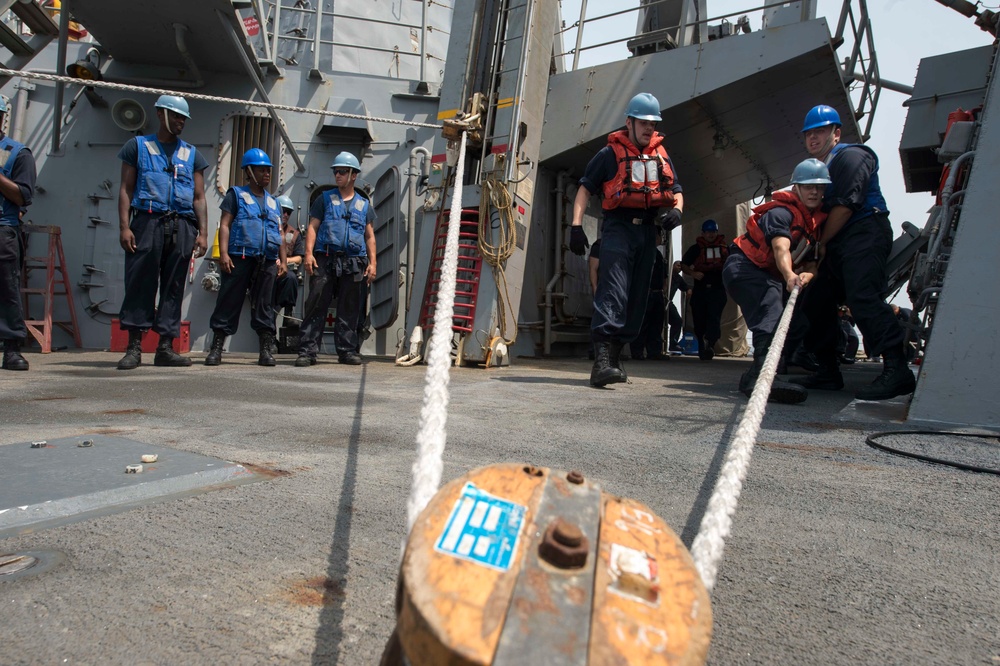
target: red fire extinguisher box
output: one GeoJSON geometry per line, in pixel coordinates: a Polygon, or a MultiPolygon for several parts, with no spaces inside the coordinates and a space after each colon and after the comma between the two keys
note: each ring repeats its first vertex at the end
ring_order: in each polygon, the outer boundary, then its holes
{"type": "MultiPolygon", "coordinates": [[[[115,352],[125,352],[128,342],[128,331],[122,330],[118,319],[112,319],[110,351],[115,352]]],[[[172,346],[176,353],[186,353],[190,351],[190,321],[181,321],[180,336],[174,339],[172,346]]],[[[143,333],[141,349],[143,353],[154,353],[159,342],[159,335],[151,329],[143,333]]]]}

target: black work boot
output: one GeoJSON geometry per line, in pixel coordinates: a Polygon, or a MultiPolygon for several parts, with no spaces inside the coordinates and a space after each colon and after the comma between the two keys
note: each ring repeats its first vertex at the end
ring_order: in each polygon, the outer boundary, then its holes
{"type": "Polygon", "coordinates": [[[207,366],[216,366],[221,365],[223,351],[226,335],[220,330],[213,329],[213,337],[208,355],[206,357],[204,363],[207,366]]]}
{"type": "Polygon", "coordinates": [[[362,356],[358,353],[354,351],[349,351],[339,355],[338,361],[342,364],[353,365],[358,365],[362,364],[362,356]]]}
{"type": "MultiPolygon", "coordinates": [[[[770,344],[771,337],[764,340],[754,340],[754,358],[753,365],[740,378],[739,389],[746,397],[750,398],[763,367],[770,344]]],[[[775,377],[772,382],[768,398],[769,402],[785,404],[797,404],[806,400],[808,396],[807,389],[797,384],[783,381],[775,377]]]]}
{"type": "Polygon", "coordinates": [[[118,363],[117,369],[122,370],[131,370],[141,365],[141,353],[142,331],[139,330],[129,329],[129,338],[125,354],[118,363]]]}
{"type": "Polygon", "coordinates": [[[316,365],[317,361],[316,356],[305,351],[300,350],[294,364],[297,367],[307,367],[316,365]]]}
{"type": "Polygon", "coordinates": [[[182,356],[174,351],[172,347],[173,338],[161,337],[154,356],[154,366],[165,367],[187,367],[192,365],[192,360],[182,356]]]}
{"type": "Polygon", "coordinates": [[[259,334],[259,352],[258,365],[271,367],[277,364],[272,354],[271,349],[274,342],[274,334],[269,331],[264,331],[259,334]]]}
{"type": "Polygon", "coordinates": [[[915,389],[915,378],[906,361],[902,346],[884,352],[883,371],[871,384],[858,390],[855,395],[857,399],[874,401],[891,399],[891,398],[912,393],[915,389]]]}
{"type": "Polygon", "coordinates": [[[709,361],[713,359],[715,354],[714,351],[714,342],[710,342],[703,338],[699,338],[699,359],[703,361],[709,361]]]}
{"type": "Polygon", "coordinates": [[[799,345],[788,360],[787,364],[800,367],[810,372],[818,372],[819,366],[816,356],[804,348],[803,346],[799,345]]]}
{"type": "Polygon", "coordinates": [[[844,388],[844,382],[835,357],[824,357],[822,358],[817,358],[818,370],[813,374],[791,378],[790,382],[811,389],[836,391],[844,388]]]}
{"type": "Polygon", "coordinates": [[[6,370],[19,371],[27,371],[29,368],[29,362],[21,355],[20,351],[21,341],[14,339],[8,339],[3,342],[4,346],[3,355],[2,368],[6,370]]]}
{"type": "Polygon", "coordinates": [[[622,376],[622,382],[628,382],[628,377],[623,365],[621,353],[624,346],[622,343],[611,341],[609,348],[609,359],[611,364],[619,370],[622,376]]]}
{"type": "Polygon", "coordinates": [[[626,379],[621,370],[612,363],[610,358],[611,348],[611,343],[605,342],[597,342],[595,345],[595,360],[590,379],[590,384],[597,387],[602,387],[609,384],[625,382],[626,379]]]}

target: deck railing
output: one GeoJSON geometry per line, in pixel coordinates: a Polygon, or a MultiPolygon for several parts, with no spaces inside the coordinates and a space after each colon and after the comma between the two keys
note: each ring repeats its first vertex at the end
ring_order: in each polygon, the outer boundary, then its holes
{"type": "MultiPolygon", "coordinates": [[[[681,47],[722,38],[738,38],[739,34],[764,29],[776,10],[784,10],[783,22],[787,22],[789,13],[798,10],[798,20],[805,21],[816,19],[816,1],[784,2],[771,1],[718,15],[703,17],[705,0],[690,0],[683,4],[680,23],[666,27],[654,26],[651,17],[656,10],[670,4],[676,6],[677,0],[640,0],[636,6],[596,15],[588,14],[588,0],[579,0],[580,15],[574,23],[565,22],[558,35],[562,44],[572,43],[573,47],[555,55],[567,70],[575,70],[581,67],[625,58],[641,53],[641,49],[658,50],[681,47]],[[635,15],[635,22],[621,22],[621,16],[635,15]],[[636,30],[636,26],[645,26],[647,30],[636,30]]],[[[841,63],[842,79],[851,96],[854,106],[854,115],[865,141],[869,138],[873,119],[882,87],[879,76],[878,63],[866,0],[844,0],[831,42],[833,49],[846,54],[841,63]]]]}

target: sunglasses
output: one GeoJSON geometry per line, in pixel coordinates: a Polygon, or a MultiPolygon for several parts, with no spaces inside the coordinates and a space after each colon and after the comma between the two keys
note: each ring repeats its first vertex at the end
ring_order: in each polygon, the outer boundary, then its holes
{"type": "Polygon", "coordinates": [[[352,173],[352,169],[342,168],[336,168],[338,169],[334,169],[335,176],[336,175],[348,175],[352,173]]]}

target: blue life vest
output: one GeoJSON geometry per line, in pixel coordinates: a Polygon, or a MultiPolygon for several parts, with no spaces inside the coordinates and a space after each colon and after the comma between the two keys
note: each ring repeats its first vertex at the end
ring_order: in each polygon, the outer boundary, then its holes
{"type": "Polygon", "coordinates": [[[367,256],[366,245],[364,235],[370,203],[363,193],[355,189],[355,196],[347,203],[343,202],[338,188],[333,188],[324,193],[324,217],[317,233],[316,252],[329,254],[342,253],[352,257],[367,256]]]}
{"type": "MultiPolygon", "coordinates": [[[[20,150],[24,148],[24,145],[5,136],[0,142],[0,170],[6,178],[11,179],[14,165],[20,150]]],[[[0,226],[19,226],[20,222],[19,215],[21,206],[0,195],[2,202],[2,208],[0,208],[0,226]]]]}
{"type": "Polygon", "coordinates": [[[229,256],[254,257],[264,257],[270,260],[278,259],[281,242],[280,224],[281,220],[277,202],[268,192],[264,192],[264,209],[262,210],[258,200],[247,187],[233,186],[238,207],[230,228],[228,250],[229,256]]]}
{"type": "MultiPolygon", "coordinates": [[[[838,144],[832,150],[826,161],[828,166],[840,151],[849,147],[859,148],[870,153],[875,160],[875,167],[871,174],[862,207],[851,216],[846,224],[850,224],[873,215],[877,212],[888,213],[887,205],[880,189],[878,177],[878,157],[871,148],[862,144],[838,144]]],[[[830,198],[830,192],[828,188],[826,198],[830,198]]]]}
{"type": "Polygon", "coordinates": [[[155,135],[136,137],[137,151],[137,177],[136,188],[130,205],[137,210],[160,213],[175,212],[184,217],[193,218],[195,148],[178,138],[176,149],[169,163],[155,135]]]}

